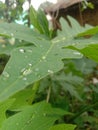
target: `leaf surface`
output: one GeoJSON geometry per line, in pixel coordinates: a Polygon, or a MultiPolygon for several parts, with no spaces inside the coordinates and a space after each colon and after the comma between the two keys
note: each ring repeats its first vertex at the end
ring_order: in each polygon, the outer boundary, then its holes
{"type": "Polygon", "coordinates": [[[13,99],[8,99],[10,100],[6,100],[5,102],[0,103],[0,128],[2,124],[2,123],[6,118],[6,112],[11,105],[12,105],[15,100],[13,99]]]}
{"type": "Polygon", "coordinates": [[[0,78],[0,99],[1,101],[5,99],[24,88],[30,84],[35,82],[36,81],[41,79],[50,74],[52,74],[58,71],[63,68],[63,64],[62,59],[67,58],[81,58],[82,55],[76,51],[69,49],[63,49],[64,44],[58,44],[57,42],[53,42],[53,43],[46,40],[45,40],[37,42],[39,43],[37,44],[41,46],[33,47],[25,47],[14,49],[11,54],[11,57],[2,74],[0,78]]]}
{"type": "MultiPolygon", "coordinates": [[[[21,28],[20,27],[20,32],[18,35],[19,29],[19,27],[17,27],[18,30],[17,33],[15,31],[15,38],[19,38],[19,40],[21,36],[24,40],[31,42],[33,41],[35,45],[36,46],[26,46],[14,49],[11,53],[11,57],[2,74],[0,78],[0,101],[4,100],[11,96],[17,92],[23,89],[29,85],[45,77],[50,74],[57,72],[63,68],[63,64],[62,59],[66,59],[75,58],[75,59],[83,57],[82,56],[82,54],[73,48],[71,49],[68,47],[71,46],[79,48],[84,48],[89,45],[92,44],[95,44],[98,40],[96,39],[92,39],[91,43],[89,39],[83,39],[81,40],[75,39],[75,37],[79,32],[83,32],[84,31],[88,28],[92,28],[89,26],[88,26],[85,28],[80,26],[76,21],[71,18],[70,18],[72,22],[72,27],[71,29],[63,19],[61,20],[62,24],[63,30],[62,32],[59,32],[58,36],[52,40],[43,39],[38,39],[38,37],[32,39],[33,37],[29,31],[32,31],[28,29],[27,28],[28,32],[26,30],[22,30],[24,33],[22,34],[21,30],[21,28]],[[27,34],[26,38],[24,37],[27,34]]],[[[8,33],[9,35],[9,31],[8,28],[6,28],[8,33]]],[[[16,28],[15,26],[12,30],[12,32],[14,28],[16,28]]]]}
{"type": "Polygon", "coordinates": [[[32,106],[25,107],[22,111],[10,117],[3,123],[2,130],[14,130],[12,129],[17,130],[47,130],[52,126],[55,121],[56,120],[60,118],[62,116],[66,114],[68,114],[66,115],[71,114],[63,110],[56,108],[52,108],[49,103],[48,105],[46,102],[40,102],[36,104],[35,104],[32,106]]]}
{"type": "Polygon", "coordinates": [[[14,23],[9,23],[11,24],[7,23],[6,23],[2,22],[4,23],[0,23],[0,36],[8,37],[9,38],[13,37],[20,40],[23,40],[30,43],[36,44],[37,43],[33,41],[36,41],[37,38],[42,39],[43,39],[43,35],[37,33],[32,29],[29,28],[25,26],[14,23]]]}
{"type": "Polygon", "coordinates": [[[60,125],[55,125],[50,128],[49,130],[73,130],[77,127],[75,125],[69,124],[58,124],[60,125]]]}

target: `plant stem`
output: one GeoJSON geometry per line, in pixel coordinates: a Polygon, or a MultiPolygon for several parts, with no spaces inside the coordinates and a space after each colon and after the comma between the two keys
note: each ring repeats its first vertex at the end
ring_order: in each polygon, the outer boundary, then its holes
{"type": "Polygon", "coordinates": [[[32,87],[32,96],[29,98],[28,103],[31,105],[34,100],[36,96],[36,94],[38,90],[40,83],[40,81],[38,81],[34,83],[32,87]]]}
{"type": "Polygon", "coordinates": [[[48,104],[50,97],[51,91],[51,87],[50,85],[47,93],[46,103],[47,102],[48,104]]]}

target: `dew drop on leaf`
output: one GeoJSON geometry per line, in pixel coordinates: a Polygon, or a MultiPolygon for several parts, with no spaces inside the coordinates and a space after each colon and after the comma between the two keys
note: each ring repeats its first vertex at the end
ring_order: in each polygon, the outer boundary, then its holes
{"type": "Polygon", "coordinates": [[[32,72],[31,68],[26,68],[28,69],[24,69],[24,72],[23,70],[22,75],[26,76],[27,75],[31,73],[32,73],[32,72]]]}
{"type": "Polygon", "coordinates": [[[31,62],[30,64],[29,62],[29,66],[32,66],[31,62]]]}
{"type": "Polygon", "coordinates": [[[28,79],[25,77],[22,79],[25,81],[28,79]]]}
{"type": "Polygon", "coordinates": [[[44,56],[41,58],[44,60],[47,58],[44,56]]]}
{"type": "Polygon", "coordinates": [[[53,74],[53,71],[52,70],[48,70],[48,73],[53,74]]]}
{"type": "Polygon", "coordinates": [[[7,78],[9,77],[9,73],[5,71],[4,70],[3,75],[6,79],[7,78]]]}
{"type": "Polygon", "coordinates": [[[12,38],[14,35],[12,32],[11,34],[12,38]]]}
{"type": "Polygon", "coordinates": [[[25,50],[21,48],[21,49],[18,50],[22,53],[26,52],[25,51],[25,50]]]}
{"type": "Polygon", "coordinates": [[[74,52],[74,54],[79,55],[80,55],[82,54],[78,52],[74,52]]]}

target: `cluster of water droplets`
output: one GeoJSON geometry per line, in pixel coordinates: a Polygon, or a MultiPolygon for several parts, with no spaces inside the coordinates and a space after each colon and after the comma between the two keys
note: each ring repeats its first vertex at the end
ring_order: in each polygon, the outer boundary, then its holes
{"type": "MultiPolygon", "coordinates": [[[[32,73],[32,65],[33,64],[29,63],[27,68],[23,68],[21,71],[21,74],[24,76],[26,76],[32,73]]],[[[24,78],[24,80],[25,80],[25,79],[24,78]]]]}

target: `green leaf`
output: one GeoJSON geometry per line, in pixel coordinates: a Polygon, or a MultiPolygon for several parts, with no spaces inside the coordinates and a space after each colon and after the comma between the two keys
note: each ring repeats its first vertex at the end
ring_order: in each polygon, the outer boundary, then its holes
{"type": "Polygon", "coordinates": [[[48,22],[44,13],[42,10],[39,10],[38,13],[38,21],[42,29],[44,34],[49,37],[50,37],[49,27],[48,22]]]}
{"type": "Polygon", "coordinates": [[[43,31],[38,21],[38,15],[36,11],[33,7],[32,5],[30,8],[30,21],[33,26],[41,33],[43,33],[43,31]]]}
{"type": "Polygon", "coordinates": [[[98,26],[97,26],[95,27],[94,27],[90,29],[89,29],[86,31],[78,34],[77,37],[77,38],[87,36],[91,36],[97,34],[98,34],[98,26]]]}
{"type": "Polygon", "coordinates": [[[84,32],[90,29],[94,29],[92,28],[94,27],[87,25],[84,27],[80,26],[73,18],[69,17],[68,17],[71,22],[72,28],[68,26],[68,24],[62,17],[60,21],[61,23],[62,31],[58,31],[58,36],[52,40],[55,41],[56,41],[60,43],[62,42],[67,44],[65,44],[65,48],[67,46],[72,46],[77,48],[81,48],[79,49],[83,48],[87,47],[87,46],[92,44],[96,44],[98,43],[98,39],[96,37],[86,38],[81,38],[83,39],[77,38],[77,35],[81,33],[86,33],[84,32]]]}
{"type": "Polygon", "coordinates": [[[10,117],[3,123],[2,130],[14,130],[12,129],[17,130],[48,130],[54,123],[54,122],[62,116],[66,114],[70,114],[69,113],[63,110],[56,108],[52,108],[49,103],[43,102],[42,102],[35,104],[36,105],[26,107],[20,112],[16,114],[11,117],[10,117]]]}
{"type": "Polygon", "coordinates": [[[0,36],[9,37],[7,38],[13,37],[17,39],[26,41],[30,43],[36,44],[36,42],[35,42],[37,38],[42,39],[43,39],[43,36],[35,32],[34,30],[22,25],[17,24],[13,23],[8,24],[10,23],[6,23],[2,22],[4,23],[0,23],[0,36]]]}
{"type": "MultiPolygon", "coordinates": [[[[57,72],[63,68],[63,64],[62,59],[79,58],[83,57],[82,56],[78,51],[70,49],[68,49],[69,46],[73,46],[79,48],[84,48],[90,44],[94,41],[94,45],[98,40],[96,39],[92,39],[92,41],[90,41],[88,39],[80,40],[80,42],[76,40],[78,39],[73,38],[81,31],[82,32],[87,29],[86,28],[91,28],[88,26],[85,28],[82,27],[74,20],[71,17],[70,19],[72,22],[72,28],[70,28],[66,22],[62,19],[62,23],[63,31],[59,33],[58,37],[54,38],[54,39],[49,41],[44,39],[37,39],[36,37],[34,41],[33,41],[36,46],[29,47],[24,47],[18,48],[12,51],[11,56],[11,57],[2,74],[0,78],[0,101],[4,100],[11,96],[17,92],[23,89],[29,85],[45,77],[50,74],[57,72]]],[[[26,39],[30,39],[29,38],[29,36],[27,35],[26,39]]],[[[27,34],[27,32],[23,32],[26,34],[27,34]]],[[[23,37],[24,41],[25,39],[24,37],[23,37]]],[[[28,40],[26,40],[26,41],[30,41],[28,40]]],[[[16,37],[19,38],[21,37],[16,37]]]]}
{"type": "Polygon", "coordinates": [[[28,106],[29,105],[28,101],[33,94],[32,88],[30,87],[31,88],[27,88],[21,91],[20,91],[11,97],[12,100],[14,97],[15,100],[13,104],[10,109],[13,110],[20,109],[24,107],[24,106],[28,106]]]}
{"type": "Polygon", "coordinates": [[[74,130],[76,127],[76,125],[68,124],[58,124],[60,125],[55,125],[50,128],[49,130],[74,130]]]}
{"type": "Polygon", "coordinates": [[[80,52],[82,53],[87,57],[97,62],[98,62],[98,44],[93,44],[95,45],[90,45],[85,48],[81,49],[80,52]]]}
{"type": "Polygon", "coordinates": [[[59,85],[63,87],[61,88],[65,91],[67,91],[72,95],[70,96],[74,96],[81,101],[82,101],[82,100],[79,94],[80,94],[79,91],[79,89],[83,87],[82,85],[83,83],[83,79],[82,78],[78,76],[72,75],[72,73],[67,74],[63,73],[60,73],[60,74],[53,77],[53,79],[56,83],[61,84],[59,85]],[[78,93],[77,91],[78,89],[78,93]]]}
{"type": "Polygon", "coordinates": [[[38,12],[36,12],[34,8],[31,6],[30,11],[30,19],[31,23],[41,34],[45,34],[46,36],[50,37],[49,27],[48,24],[48,20],[47,20],[45,15],[43,11],[42,10],[38,10],[38,12]]]}
{"type": "Polygon", "coordinates": [[[8,99],[10,100],[6,100],[5,102],[0,103],[0,128],[2,124],[2,123],[6,118],[6,112],[11,105],[12,105],[15,100],[13,99],[8,99]]]}
{"type": "Polygon", "coordinates": [[[37,47],[26,47],[18,48],[12,51],[11,56],[11,57],[2,74],[0,78],[0,101],[1,101],[8,98],[10,96],[23,89],[30,84],[43,78],[50,74],[52,74],[62,69],[63,68],[63,64],[62,59],[67,58],[81,58],[82,56],[81,54],[76,51],[69,49],[65,49],[62,47],[66,44],[58,44],[58,42],[50,42],[46,40],[38,41],[38,40],[36,41],[38,45],[37,47]],[[55,65],[56,63],[56,67],[55,65]]]}

